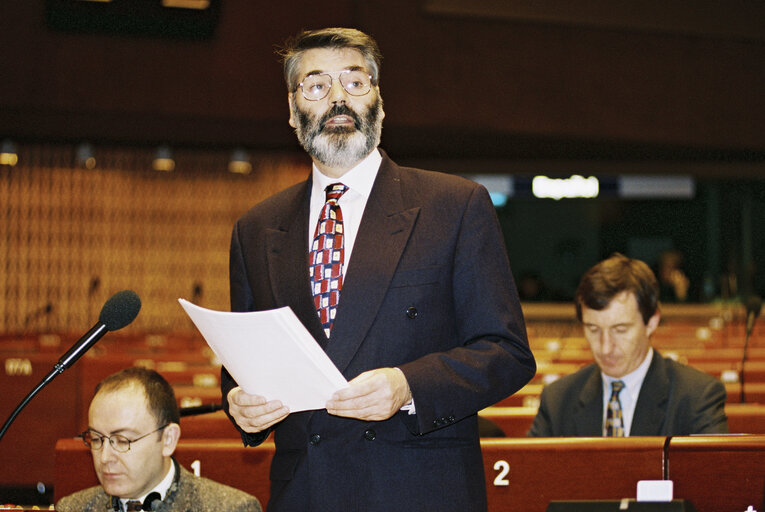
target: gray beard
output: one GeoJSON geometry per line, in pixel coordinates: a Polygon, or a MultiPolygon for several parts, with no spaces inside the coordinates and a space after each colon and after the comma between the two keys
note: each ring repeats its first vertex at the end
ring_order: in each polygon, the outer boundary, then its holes
{"type": "Polygon", "coordinates": [[[359,115],[347,107],[334,107],[320,119],[301,110],[294,104],[293,112],[296,125],[295,131],[301,145],[307,153],[324,165],[335,168],[349,168],[367,156],[375,148],[379,145],[381,139],[382,119],[382,101],[379,95],[374,104],[369,107],[363,115],[359,115]],[[328,119],[339,114],[344,114],[352,116],[356,124],[355,128],[321,128],[328,119]]]}

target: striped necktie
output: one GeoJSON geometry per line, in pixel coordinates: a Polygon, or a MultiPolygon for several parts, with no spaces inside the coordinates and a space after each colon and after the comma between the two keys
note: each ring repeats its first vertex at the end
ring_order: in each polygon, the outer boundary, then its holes
{"type": "Polygon", "coordinates": [[[309,273],[315,305],[321,323],[327,337],[329,339],[343,282],[344,244],[344,236],[342,212],[338,202],[341,197],[349,188],[341,183],[333,183],[326,188],[326,201],[321,211],[310,250],[309,273]]]}

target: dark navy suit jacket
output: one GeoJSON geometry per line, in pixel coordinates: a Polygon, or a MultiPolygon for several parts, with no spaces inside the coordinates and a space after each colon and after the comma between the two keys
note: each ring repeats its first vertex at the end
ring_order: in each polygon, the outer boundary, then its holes
{"type": "MultiPolygon", "coordinates": [[[[726,392],[722,383],[708,374],[661,356],[655,349],[653,357],[639,394],[632,421],[630,436],[676,436],[698,434],[728,433],[727,418],[724,411],[726,392]]],[[[572,374],[557,380],[544,388],[540,400],[540,408],[528,433],[531,437],[571,437],[575,436],[598,437],[603,435],[603,401],[602,378],[598,365],[593,363],[572,374]]]]}
{"type": "MultiPolygon", "coordinates": [[[[323,334],[312,300],[307,269],[310,179],[283,191],[255,206],[238,221],[232,235],[230,270],[232,311],[250,311],[289,306],[348,380],[370,369],[398,366],[406,376],[415,401],[416,415],[399,412],[386,421],[368,422],[332,416],[323,410],[294,413],[274,428],[276,450],[271,469],[270,511],[486,510],[485,482],[475,413],[517,391],[533,377],[536,367],[526,336],[525,327],[500,228],[486,189],[476,183],[451,175],[398,167],[385,154],[365,209],[345,279],[330,341],[323,334]]],[[[223,400],[235,383],[224,369],[222,376],[223,400]]],[[[261,443],[268,433],[242,435],[246,444],[261,443]]]]}

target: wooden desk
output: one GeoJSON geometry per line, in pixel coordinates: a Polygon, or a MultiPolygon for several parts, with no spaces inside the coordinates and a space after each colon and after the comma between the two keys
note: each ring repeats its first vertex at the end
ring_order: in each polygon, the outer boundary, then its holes
{"type": "Polygon", "coordinates": [[[504,407],[537,407],[540,394],[544,386],[543,384],[527,384],[514,394],[498,402],[495,406],[504,407]]]}
{"type": "MultiPolygon", "coordinates": [[[[625,496],[634,497],[638,479],[656,479],[661,477],[663,438],[583,439],[494,440],[482,442],[489,508],[493,512],[544,512],[549,499],[589,499],[595,497],[618,499],[625,496]],[[624,458],[629,458],[631,464],[625,469],[624,458]]],[[[244,448],[239,440],[180,440],[175,456],[186,469],[199,468],[202,475],[251,493],[265,504],[269,495],[269,469],[274,447],[269,441],[256,448],[244,448]]],[[[98,484],[92,466],[90,451],[77,439],[60,439],[56,445],[55,501],[78,490],[98,484]]]]}
{"type": "Polygon", "coordinates": [[[228,439],[241,440],[240,435],[229,419],[222,410],[216,412],[192,416],[182,417],[180,422],[181,432],[182,439],[228,439]]]}
{"type": "Polygon", "coordinates": [[[674,481],[674,498],[690,500],[699,512],[744,511],[751,505],[754,510],[764,510],[765,503],[765,435],[743,436],[705,436],[675,437],[670,440],[668,450],[668,478],[674,481]]]}
{"type": "Polygon", "coordinates": [[[635,498],[637,481],[647,479],[662,479],[664,460],[663,452],[665,437],[643,437],[639,438],[555,438],[521,439],[485,439],[481,441],[490,512],[545,512],[549,500],[635,498]]]}
{"type": "Polygon", "coordinates": [[[725,411],[728,419],[730,433],[765,434],[765,404],[739,403],[727,403],[725,407],[725,411]]]}
{"type": "Polygon", "coordinates": [[[537,413],[537,408],[533,407],[489,407],[479,412],[479,415],[493,422],[502,429],[507,437],[525,437],[537,413]]]}
{"type": "MultiPolygon", "coordinates": [[[[659,480],[664,478],[665,469],[675,485],[675,498],[690,500],[699,512],[744,511],[750,505],[759,510],[763,508],[763,493],[765,489],[765,435],[752,436],[699,436],[671,438],[665,457],[665,437],[597,438],[485,439],[481,441],[489,507],[490,512],[544,512],[550,500],[616,500],[635,497],[638,480],[659,480]]],[[[179,463],[190,470],[199,469],[201,475],[246,491],[256,496],[265,504],[269,495],[269,472],[274,446],[269,441],[256,448],[244,448],[239,440],[186,440],[180,441],[176,454],[179,463]]],[[[56,445],[55,500],[83,488],[97,484],[89,450],[77,439],[60,439],[56,445]]]]}

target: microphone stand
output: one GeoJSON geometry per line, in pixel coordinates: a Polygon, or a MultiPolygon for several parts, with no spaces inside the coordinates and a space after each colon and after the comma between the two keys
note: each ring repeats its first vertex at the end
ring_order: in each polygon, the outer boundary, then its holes
{"type": "Polygon", "coordinates": [[[81,340],[70,348],[68,352],[64,354],[54,366],[53,368],[31,392],[25,397],[8,418],[0,431],[0,441],[12,423],[18,415],[35,395],[53,380],[57,376],[62,373],[67,369],[86,351],[108,331],[106,324],[100,323],[94,326],[81,340]]]}
{"type": "Polygon", "coordinates": [[[59,361],[47,376],[25,397],[8,418],[0,431],[0,440],[1,440],[10,426],[17,416],[35,395],[40,391],[58,375],[67,368],[62,367],[59,361]]]}
{"type": "Polygon", "coordinates": [[[740,403],[745,403],[745,391],[744,387],[745,381],[745,363],[747,359],[748,347],[751,331],[747,330],[745,338],[745,342],[743,350],[743,355],[741,363],[740,376],[740,403]]]}

